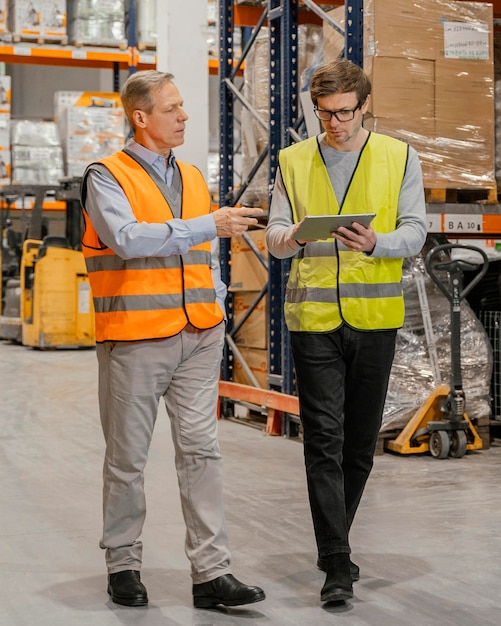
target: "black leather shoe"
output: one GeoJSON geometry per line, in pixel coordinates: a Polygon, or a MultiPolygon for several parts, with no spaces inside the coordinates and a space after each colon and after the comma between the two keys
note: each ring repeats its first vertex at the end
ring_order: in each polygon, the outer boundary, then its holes
{"type": "Polygon", "coordinates": [[[112,601],[118,604],[128,606],[145,606],[148,602],[147,590],[140,580],[140,572],[133,570],[127,570],[109,575],[107,592],[110,596],[112,601]]]}
{"type": "MultiPolygon", "coordinates": [[[[360,578],[360,567],[350,560],[350,571],[352,582],[357,582],[360,578]]],[[[325,572],[327,571],[326,559],[318,557],[317,562],[317,568],[325,572]]]]}
{"type": "Polygon", "coordinates": [[[197,608],[207,608],[219,605],[231,606],[235,606],[253,603],[261,601],[265,599],[265,594],[261,588],[254,586],[248,586],[240,582],[231,574],[226,574],[206,583],[196,584],[193,585],[193,592],[194,606],[197,608]]]}
{"type": "Polygon", "coordinates": [[[352,581],[350,571],[350,561],[348,553],[339,553],[330,556],[325,559],[327,567],[327,574],[324,586],[321,591],[321,602],[339,602],[353,597],[353,592],[352,581]]]}

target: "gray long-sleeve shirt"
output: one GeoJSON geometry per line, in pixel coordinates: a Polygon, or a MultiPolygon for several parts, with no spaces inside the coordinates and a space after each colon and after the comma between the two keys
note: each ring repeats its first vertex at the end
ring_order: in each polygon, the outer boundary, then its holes
{"type": "MultiPolygon", "coordinates": [[[[413,148],[409,146],[409,157],[399,198],[396,229],[388,233],[376,233],[377,241],[371,256],[379,258],[403,258],[413,256],[419,253],[425,241],[426,235],[426,209],[421,167],[417,153],[413,148]]],[[[293,221],[292,209],[284,186],[280,171],[278,169],[273,192],[266,235],[268,249],[275,257],[280,259],[293,257],[303,247],[293,239],[292,234],[295,225],[293,221]]],[[[339,151],[330,147],[325,140],[325,133],[319,136],[321,150],[335,194],[339,202],[343,200],[361,151],[339,151]]],[[[347,249],[341,244],[338,240],[338,249],[347,249]]]]}

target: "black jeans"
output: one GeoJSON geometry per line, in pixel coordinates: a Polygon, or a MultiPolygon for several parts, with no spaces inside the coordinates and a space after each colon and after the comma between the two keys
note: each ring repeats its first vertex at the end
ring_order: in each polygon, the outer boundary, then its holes
{"type": "Polygon", "coordinates": [[[323,557],[342,552],[350,552],[348,534],[373,464],[373,457],[379,433],[395,346],[396,330],[361,332],[344,325],[335,331],[326,333],[291,332],[291,346],[296,373],[304,442],[304,451],[309,499],[319,556],[323,557]]]}

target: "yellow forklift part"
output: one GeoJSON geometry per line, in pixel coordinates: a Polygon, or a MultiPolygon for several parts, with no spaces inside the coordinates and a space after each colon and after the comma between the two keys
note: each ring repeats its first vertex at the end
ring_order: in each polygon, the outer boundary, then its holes
{"type": "Polygon", "coordinates": [[[26,240],[23,245],[23,252],[21,266],[21,311],[22,341],[23,345],[45,349],[91,347],[95,345],[94,322],[94,312],[85,262],[82,252],[62,245],[55,245],[35,240],[26,240]]]}
{"type": "MultiPolygon", "coordinates": [[[[443,412],[442,407],[448,396],[450,391],[449,387],[445,385],[441,385],[435,389],[422,406],[415,413],[404,428],[394,440],[387,440],[385,443],[385,449],[402,454],[413,454],[429,452],[430,448],[429,442],[431,433],[427,431],[427,425],[431,422],[441,422],[443,419],[443,412]]],[[[466,450],[478,450],[483,447],[482,441],[473,425],[465,413],[464,418],[468,425],[466,450]]]]}

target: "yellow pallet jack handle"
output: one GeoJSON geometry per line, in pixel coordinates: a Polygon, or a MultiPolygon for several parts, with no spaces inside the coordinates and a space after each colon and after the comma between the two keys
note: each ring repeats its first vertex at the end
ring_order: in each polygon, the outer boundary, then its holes
{"type": "Polygon", "coordinates": [[[468,450],[482,449],[482,442],[465,411],[465,395],[462,388],[460,327],[460,303],[486,273],[488,266],[488,260],[485,252],[477,247],[446,243],[432,248],[425,257],[425,266],[430,276],[450,303],[451,323],[451,380],[449,386],[441,385],[435,389],[421,408],[417,410],[406,426],[395,440],[386,442],[386,449],[403,454],[409,454],[429,451],[434,458],[445,458],[449,455],[459,459],[468,450]],[[476,255],[476,263],[462,258],[453,258],[451,252],[455,249],[472,252],[476,255]],[[467,286],[463,288],[463,274],[464,270],[477,270],[477,273],[467,286]],[[449,289],[445,286],[439,274],[445,271],[449,276],[449,289]]]}

